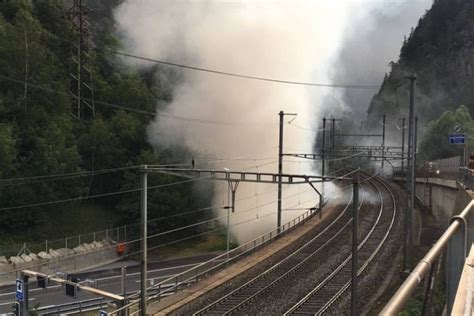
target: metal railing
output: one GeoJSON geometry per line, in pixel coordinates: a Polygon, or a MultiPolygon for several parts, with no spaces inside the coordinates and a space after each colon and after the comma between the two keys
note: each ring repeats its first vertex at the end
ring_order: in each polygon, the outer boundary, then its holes
{"type": "Polygon", "coordinates": [[[435,244],[418,264],[404,282],[382,311],[380,315],[397,315],[404,307],[413,295],[418,286],[435,265],[437,261],[447,248],[448,255],[447,266],[448,279],[447,290],[447,298],[448,314],[450,314],[454,298],[461,273],[467,253],[467,245],[472,243],[472,236],[468,236],[469,229],[468,224],[472,210],[474,206],[474,200],[471,200],[469,204],[465,207],[459,215],[452,217],[450,225],[435,244]]]}
{"type": "MultiPolygon", "coordinates": [[[[185,288],[188,284],[196,282],[217,272],[224,268],[229,264],[243,257],[252,253],[304,223],[318,212],[321,216],[321,208],[318,209],[311,209],[299,216],[281,226],[242,245],[196,266],[164,280],[147,288],[147,291],[156,290],[156,293],[148,298],[148,301],[153,300],[159,301],[162,297],[178,291],[182,288],[185,288]]],[[[138,299],[138,295],[128,297],[132,302],[108,315],[118,315],[120,311],[132,309],[138,305],[138,301],[132,301],[138,299]]],[[[129,315],[135,315],[140,311],[136,310],[129,315]]],[[[154,302],[148,305],[153,305],[154,302]]]]}

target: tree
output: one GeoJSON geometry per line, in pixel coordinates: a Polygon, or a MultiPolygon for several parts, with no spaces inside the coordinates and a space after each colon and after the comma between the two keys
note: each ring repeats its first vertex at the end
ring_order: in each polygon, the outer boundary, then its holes
{"type": "Polygon", "coordinates": [[[426,133],[423,137],[419,147],[418,159],[422,161],[426,161],[445,158],[460,155],[463,153],[463,146],[451,144],[449,144],[448,138],[450,134],[454,133],[452,128],[457,124],[462,124],[463,128],[463,134],[467,135],[467,143],[471,145],[468,146],[471,151],[474,147],[472,142],[474,138],[474,123],[468,109],[462,104],[456,111],[447,111],[441,115],[438,119],[432,121],[428,124],[426,133]]]}

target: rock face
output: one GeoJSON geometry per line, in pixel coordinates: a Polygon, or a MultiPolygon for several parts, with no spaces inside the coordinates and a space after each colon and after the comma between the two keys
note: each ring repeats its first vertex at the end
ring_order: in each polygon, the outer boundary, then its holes
{"type": "MultiPolygon", "coordinates": [[[[380,120],[383,114],[387,115],[387,122],[396,122],[399,117],[408,117],[409,91],[409,81],[405,77],[413,72],[417,75],[416,86],[416,114],[419,119],[419,125],[421,134],[426,123],[438,117],[447,110],[457,109],[459,105],[465,104],[472,115],[474,110],[474,6],[470,0],[435,0],[432,7],[419,21],[418,25],[404,42],[401,49],[399,61],[391,64],[391,71],[385,78],[378,93],[374,96],[368,109],[367,118],[367,128],[374,130],[380,129],[380,120]]],[[[387,134],[399,133],[393,128],[387,134]]]]}

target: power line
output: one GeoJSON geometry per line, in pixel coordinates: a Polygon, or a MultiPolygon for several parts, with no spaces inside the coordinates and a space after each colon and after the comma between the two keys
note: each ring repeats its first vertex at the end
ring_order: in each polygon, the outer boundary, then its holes
{"type": "Polygon", "coordinates": [[[72,173],[66,176],[50,176],[52,177],[44,176],[38,176],[38,180],[35,180],[36,177],[15,178],[7,179],[3,179],[4,181],[0,180],[0,185],[4,187],[13,186],[27,185],[36,184],[55,181],[68,180],[88,176],[92,176],[111,173],[119,171],[136,169],[140,166],[133,166],[135,167],[125,168],[107,169],[101,170],[95,171],[97,172],[90,171],[79,173],[75,173],[77,174],[72,173]],[[30,179],[32,180],[25,180],[30,179]]]}
{"type": "Polygon", "coordinates": [[[71,176],[79,176],[95,174],[100,173],[111,173],[113,172],[127,170],[139,168],[140,166],[136,165],[136,166],[123,167],[115,168],[103,169],[92,171],[84,171],[72,173],[53,174],[27,177],[11,178],[4,179],[0,179],[0,183],[5,182],[23,181],[28,180],[35,180],[51,178],[59,178],[71,176]]]}
{"type": "MultiPolygon", "coordinates": [[[[143,188],[135,188],[137,189],[132,189],[120,191],[106,193],[87,196],[57,200],[30,204],[8,207],[0,208],[0,211],[13,210],[25,208],[42,206],[49,205],[78,201],[95,198],[102,197],[117,195],[141,191],[143,188]]],[[[153,189],[167,187],[175,185],[204,180],[209,178],[207,177],[202,177],[204,178],[189,179],[181,181],[159,185],[153,186],[149,186],[148,189],[153,189]]]]}
{"type": "Polygon", "coordinates": [[[341,88],[348,89],[366,89],[370,90],[379,89],[381,85],[368,85],[346,84],[334,84],[320,83],[306,82],[285,80],[263,77],[247,75],[240,74],[217,70],[212,69],[193,66],[171,62],[164,61],[156,59],[140,56],[125,52],[111,49],[105,49],[106,51],[114,54],[131,58],[155,63],[169,66],[192,70],[239,78],[263,81],[278,83],[282,84],[297,85],[319,87],[341,88]]]}
{"type": "MultiPolygon", "coordinates": [[[[207,119],[191,118],[163,113],[154,112],[132,108],[108,102],[83,97],[82,99],[90,102],[94,101],[95,104],[126,111],[144,115],[153,116],[153,117],[157,115],[162,118],[166,118],[201,124],[206,124],[226,126],[248,126],[258,124],[256,123],[234,122],[229,121],[209,120],[207,119]]],[[[6,80],[12,82],[19,84],[23,84],[27,83],[29,87],[56,94],[66,96],[71,96],[66,92],[49,88],[41,85],[32,83],[2,75],[0,75],[0,79],[6,80]]]]}
{"type": "MultiPolygon", "coordinates": [[[[5,186],[27,185],[47,182],[71,179],[85,176],[105,174],[120,171],[136,169],[140,168],[140,165],[136,165],[134,166],[124,167],[104,169],[89,171],[84,171],[73,173],[53,174],[49,175],[45,175],[26,177],[11,178],[5,179],[0,179],[0,185],[5,186]]],[[[269,160],[275,157],[263,158],[246,158],[236,157],[234,158],[221,158],[211,161],[204,162],[197,165],[205,165],[228,161],[239,160],[246,160],[250,161],[263,160],[269,160]]],[[[177,163],[173,164],[168,164],[152,165],[155,167],[164,167],[187,166],[191,165],[188,163],[177,163]]]]}
{"type": "MultiPolygon", "coordinates": [[[[143,188],[136,188],[127,190],[112,192],[86,196],[51,201],[35,203],[9,207],[0,208],[0,211],[12,210],[31,207],[35,207],[49,205],[78,201],[95,198],[102,197],[117,195],[141,191],[143,188]]],[[[188,179],[171,183],[153,186],[149,186],[148,189],[153,189],[167,187],[180,184],[187,183],[204,180],[211,178],[208,176],[206,177],[196,178],[192,179],[188,179]]],[[[271,161],[273,162],[264,163],[256,166],[252,166],[242,170],[246,170],[275,163],[278,161],[271,161]]],[[[159,165],[149,165],[152,166],[161,166],[159,165]]]]}

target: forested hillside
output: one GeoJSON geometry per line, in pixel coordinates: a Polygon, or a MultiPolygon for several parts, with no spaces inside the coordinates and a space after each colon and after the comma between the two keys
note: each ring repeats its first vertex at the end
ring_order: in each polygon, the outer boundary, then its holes
{"type": "MultiPolygon", "coordinates": [[[[155,112],[157,104],[164,105],[172,99],[172,80],[179,80],[180,75],[161,68],[140,71],[125,66],[110,50],[121,47],[113,28],[112,10],[117,1],[88,1],[92,10],[89,16],[91,35],[91,48],[90,67],[95,103],[95,116],[88,119],[73,118],[73,103],[69,93],[72,47],[75,36],[66,1],[58,0],[36,0],[0,1],[0,223],[0,231],[4,234],[26,230],[30,237],[43,238],[45,227],[49,228],[48,234],[65,233],[62,226],[52,232],[47,224],[59,217],[67,217],[79,208],[106,209],[114,224],[130,223],[138,218],[140,191],[99,197],[94,196],[139,188],[138,170],[134,168],[93,174],[86,171],[131,167],[143,164],[161,164],[189,162],[192,155],[186,148],[152,149],[147,142],[146,129],[153,115],[117,109],[115,105],[147,112],[155,112]],[[63,203],[59,200],[71,200],[63,203]]],[[[150,191],[149,217],[154,218],[183,212],[209,204],[212,189],[208,184],[198,195],[189,194],[193,188],[192,182],[150,191]]],[[[204,215],[200,212],[183,217],[175,217],[164,222],[164,228],[190,222],[204,215]]],[[[149,180],[151,186],[178,181],[174,178],[153,175],[149,180]]],[[[85,231],[90,230],[80,222],[70,224],[85,231]]],[[[103,214],[86,214],[98,218],[103,214]]]]}
{"type": "MultiPolygon", "coordinates": [[[[402,116],[407,117],[408,111],[409,82],[405,77],[414,72],[417,76],[416,107],[416,114],[419,119],[419,131],[424,134],[428,122],[437,118],[446,111],[455,109],[464,104],[472,115],[474,110],[474,3],[469,0],[435,0],[432,7],[419,21],[417,26],[405,40],[401,48],[399,61],[391,63],[391,71],[385,78],[380,90],[373,98],[368,110],[368,127],[373,128],[377,127],[381,116],[387,114],[389,122],[395,121],[402,116]]],[[[442,158],[443,154],[439,150],[435,156],[425,156],[431,159],[442,158]]]]}

